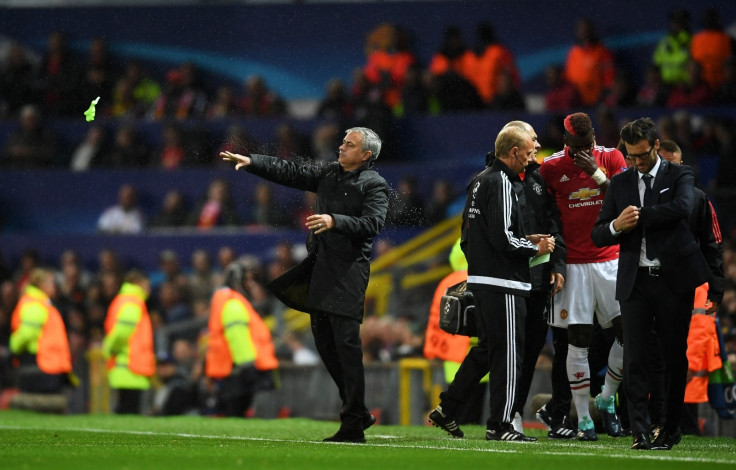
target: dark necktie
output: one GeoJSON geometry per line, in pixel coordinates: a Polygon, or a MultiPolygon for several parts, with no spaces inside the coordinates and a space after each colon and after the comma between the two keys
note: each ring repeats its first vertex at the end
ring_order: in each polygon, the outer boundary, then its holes
{"type": "MultiPolygon", "coordinates": [[[[649,206],[653,205],[653,192],[652,190],[653,176],[649,174],[642,175],[642,178],[645,186],[643,206],[649,206]]],[[[654,248],[654,244],[652,240],[646,239],[646,257],[650,260],[654,259],[656,256],[654,248]]]]}

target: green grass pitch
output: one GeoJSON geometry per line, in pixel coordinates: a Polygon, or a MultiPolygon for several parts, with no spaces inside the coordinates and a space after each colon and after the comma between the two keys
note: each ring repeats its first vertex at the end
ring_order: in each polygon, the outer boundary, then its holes
{"type": "Polygon", "coordinates": [[[434,468],[528,470],[561,469],[629,470],[658,468],[669,469],[736,469],[736,440],[729,438],[705,438],[687,437],[671,452],[631,451],[631,437],[614,439],[603,435],[597,442],[549,441],[545,431],[533,429],[528,433],[540,438],[537,443],[502,443],[485,441],[483,426],[463,426],[466,439],[453,439],[437,428],[426,426],[375,426],[366,432],[367,444],[346,444],[324,443],[320,440],[336,432],[337,423],[298,418],[274,420],[186,417],[155,418],[140,416],[77,415],[43,415],[29,412],[1,411],[0,416],[0,469],[92,469],[96,470],[119,469],[249,469],[290,470],[339,468],[347,470],[430,469],[434,468]]]}

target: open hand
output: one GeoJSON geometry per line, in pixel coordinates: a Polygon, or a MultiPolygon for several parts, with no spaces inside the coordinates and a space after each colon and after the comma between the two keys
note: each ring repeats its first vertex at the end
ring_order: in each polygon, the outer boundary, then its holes
{"type": "Polygon", "coordinates": [[[251,161],[250,157],[238,154],[233,153],[228,151],[224,151],[219,153],[224,161],[234,162],[236,163],[235,170],[239,170],[242,167],[250,165],[251,161]]]}

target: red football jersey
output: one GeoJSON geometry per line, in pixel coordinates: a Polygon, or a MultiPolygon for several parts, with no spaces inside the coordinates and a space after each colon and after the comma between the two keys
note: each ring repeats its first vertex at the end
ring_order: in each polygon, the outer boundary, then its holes
{"type": "MultiPolygon", "coordinates": [[[[604,194],[594,180],[576,165],[565,149],[545,158],[539,170],[546,183],[548,190],[554,197],[561,215],[562,233],[567,249],[567,264],[575,264],[601,262],[617,259],[619,251],[618,245],[599,248],[592,243],[591,234],[604,199],[604,194]]],[[[609,178],[627,169],[623,155],[616,149],[595,146],[592,151],[598,166],[609,178]]]]}

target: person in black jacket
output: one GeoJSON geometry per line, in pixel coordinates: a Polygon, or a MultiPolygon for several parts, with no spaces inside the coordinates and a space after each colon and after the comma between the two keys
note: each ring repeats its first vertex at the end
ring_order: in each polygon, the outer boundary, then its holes
{"type": "Polygon", "coordinates": [[[524,298],[530,295],[531,287],[530,257],[552,253],[556,240],[548,234],[527,235],[523,214],[526,206],[524,187],[519,176],[527,166],[535,151],[535,146],[529,131],[513,126],[501,130],[495,142],[496,160],[470,183],[463,216],[461,247],[468,261],[468,287],[474,295],[479,342],[469,352],[447,390],[440,394],[441,404],[428,415],[431,422],[455,437],[463,437],[464,433],[458,427],[455,416],[465,396],[465,391],[476,384],[486,373],[490,372],[490,416],[487,422],[486,440],[511,441],[534,440],[513,429],[513,406],[523,358],[526,305],[524,298]]]}
{"type": "MultiPolygon", "coordinates": [[[[547,330],[547,312],[551,302],[551,297],[561,290],[565,283],[566,271],[566,248],[561,235],[561,224],[559,210],[547,190],[545,181],[539,172],[539,164],[536,155],[541,146],[536,133],[531,125],[523,121],[511,121],[503,127],[517,127],[527,131],[532,137],[534,152],[529,159],[529,164],[521,175],[526,199],[526,208],[523,214],[524,227],[528,233],[550,233],[555,240],[555,249],[550,256],[550,262],[539,264],[531,269],[531,289],[530,296],[525,298],[527,314],[525,321],[525,336],[522,369],[514,402],[514,430],[523,433],[522,422],[523,411],[526,404],[538,358],[546,340],[547,330]]],[[[562,368],[553,366],[553,381],[556,379],[567,387],[568,383],[563,362],[562,368]]]]}
{"type": "MultiPolygon", "coordinates": [[[[725,286],[722,256],[722,239],[719,222],[715,210],[705,192],[695,186],[693,186],[694,202],[693,209],[688,218],[688,225],[700,246],[700,250],[707,261],[713,277],[706,286],[709,299],[717,305],[721,302],[725,286]]],[[[650,377],[651,386],[649,402],[649,412],[655,440],[661,430],[665,412],[666,390],[664,368],[664,358],[659,357],[651,364],[650,377]]],[[[698,403],[684,403],[681,419],[681,427],[683,434],[699,434],[698,415],[698,403]]],[[[678,144],[670,139],[660,141],[659,155],[663,159],[676,164],[682,164],[682,151],[678,144]]],[[[689,362],[687,379],[689,383],[695,371],[690,367],[694,365],[689,362]]]]}
{"type": "Polygon", "coordinates": [[[334,442],[365,442],[364,431],[376,421],[365,406],[365,382],[359,331],[363,315],[366,288],[368,284],[372,243],[385,224],[388,202],[388,186],[385,180],[372,168],[381,150],[381,140],[373,130],[362,127],[348,129],[339,150],[337,162],[324,165],[307,165],[263,155],[245,156],[228,152],[219,153],[223,159],[236,163],[235,169],[245,168],[249,172],[276,183],[317,194],[315,214],[306,217],[306,226],[310,231],[307,241],[308,257],[301,263],[270,283],[269,287],[277,297],[289,307],[309,313],[316,347],[327,369],[337,386],[343,403],[340,413],[341,425],[337,433],[324,440],[334,442]]]}
{"type": "MultiPolygon", "coordinates": [[[[680,425],[688,365],[686,351],[695,288],[712,278],[710,268],[688,224],[688,218],[694,206],[693,173],[689,167],[670,163],[657,155],[660,144],[654,122],[648,118],[640,118],[626,125],[620,132],[626,146],[628,158],[635,166],[613,177],[592,233],[592,240],[598,246],[619,244],[620,250],[616,288],[616,298],[621,304],[624,342],[624,380],[628,401],[628,410],[633,438],[632,450],[669,450],[680,441],[680,425]],[[665,360],[666,398],[663,428],[652,443],[649,439],[650,418],[647,409],[651,387],[649,381],[649,365],[652,355],[652,339],[655,334],[660,341],[660,353],[665,360]]],[[[715,301],[708,313],[718,306],[715,301]]]]}

